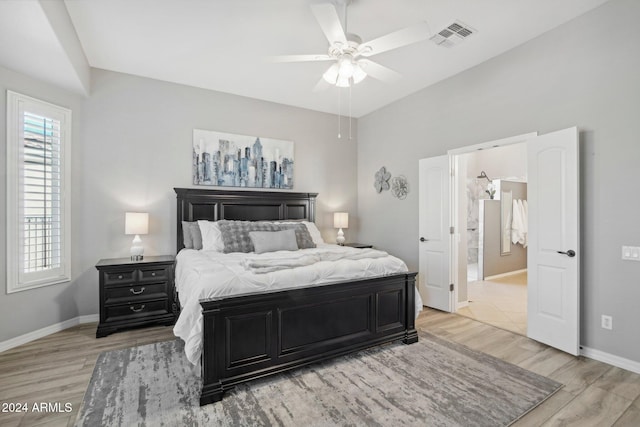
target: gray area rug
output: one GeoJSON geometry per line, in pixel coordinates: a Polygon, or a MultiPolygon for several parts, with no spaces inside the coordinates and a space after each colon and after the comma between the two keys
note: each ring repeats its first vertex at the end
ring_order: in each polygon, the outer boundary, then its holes
{"type": "Polygon", "coordinates": [[[561,384],[488,355],[471,350],[421,331],[419,342],[411,345],[390,344],[239,386],[224,395],[223,401],[199,407],[199,369],[189,363],[184,355],[182,341],[178,340],[102,353],[99,357],[77,419],[78,426],[188,426],[207,425],[240,426],[268,425],[323,426],[347,425],[388,426],[410,425],[431,426],[503,426],[511,424],[561,388],[561,384]]]}

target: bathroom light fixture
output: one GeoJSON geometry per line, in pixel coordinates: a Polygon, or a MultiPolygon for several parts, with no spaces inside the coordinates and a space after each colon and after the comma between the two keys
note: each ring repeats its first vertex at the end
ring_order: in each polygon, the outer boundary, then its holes
{"type": "Polygon", "coordinates": [[[480,175],[476,178],[479,179],[483,178],[487,179],[490,184],[493,181],[486,175],[485,171],[481,171],[480,175]]]}
{"type": "Polygon", "coordinates": [[[142,245],[142,241],[139,235],[144,235],[148,234],[148,213],[131,212],[127,212],[125,216],[125,235],[135,235],[130,251],[131,259],[133,261],[139,261],[143,260],[144,247],[142,245]]]}
{"type": "Polygon", "coordinates": [[[348,228],[348,212],[334,212],[334,228],[338,228],[339,230],[337,235],[336,242],[339,245],[344,245],[345,239],[344,235],[343,228],[348,228]]]}

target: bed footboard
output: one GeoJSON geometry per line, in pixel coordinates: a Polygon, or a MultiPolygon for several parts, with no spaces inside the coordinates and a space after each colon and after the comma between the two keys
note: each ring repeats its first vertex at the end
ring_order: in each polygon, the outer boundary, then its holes
{"type": "Polygon", "coordinates": [[[415,273],[402,273],[384,276],[274,292],[201,300],[203,312],[202,388],[200,406],[221,400],[224,392],[238,384],[391,341],[402,340],[407,344],[418,342],[418,336],[415,327],[415,273]]]}

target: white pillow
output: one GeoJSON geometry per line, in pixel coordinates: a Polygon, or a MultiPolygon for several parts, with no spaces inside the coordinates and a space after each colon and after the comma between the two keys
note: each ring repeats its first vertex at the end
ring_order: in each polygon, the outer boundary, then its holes
{"type": "Polygon", "coordinates": [[[251,231],[248,233],[254,247],[254,251],[258,254],[267,252],[282,251],[293,251],[298,250],[298,248],[295,231],[294,229],[286,229],[288,230],[274,231],[251,231]]]}
{"type": "Polygon", "coordinates": [[[211,251],[222,252],[224,248],[224,245],[221,234],[218,224],[214,221],[198,220],[198,224],[202,235],[202,240],[203,250],[207,250],[211,251]]]}

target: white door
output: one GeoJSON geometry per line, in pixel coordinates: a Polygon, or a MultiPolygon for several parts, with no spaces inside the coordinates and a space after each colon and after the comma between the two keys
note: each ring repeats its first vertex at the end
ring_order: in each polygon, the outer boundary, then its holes
{"type": "Polygon", "coordinates": [[[528,337],[575,355],[579,353],[579,268],[581,255],[579,249],[579,197],[578,128],[571,128],[532,138],[527,142],[528,174],[528,337]]]}
{"type": "Polygon", "coordinates": [[[419,160],[419,278],[419,289],[424,305],[445,311],[452,311],[452,292],[450,288],[450,261],[451,257],[449,228],[450,222],[450,193],[449,160],[448,155],[419,160]]]}

